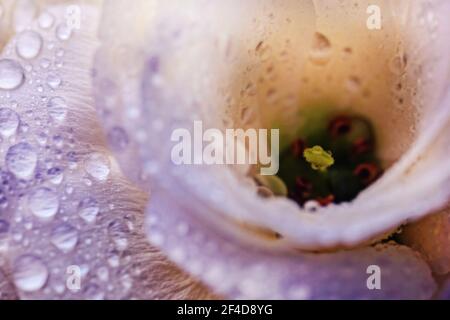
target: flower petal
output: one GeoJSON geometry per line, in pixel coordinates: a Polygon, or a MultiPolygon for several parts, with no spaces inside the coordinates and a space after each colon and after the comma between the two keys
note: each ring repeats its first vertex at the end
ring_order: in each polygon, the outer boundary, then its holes
{"type": "Polygon", "coordinates": [[[199,220],[193,213],[186,211],[182,204],[177,203],[165,192],[153,192],[153,199],[150,203],[148,219],[148,233],[151,242],[163,248],[171,259],[227,297],[242,299],[430,299],[434,292],[435,285],[429,268],[417,254],[407,247],[390,244],[382,244],[372,247],[334,253],[313,254],[294,252],[281,252],[259,249],[250,243],[241,243],[233,235],[222,233],[215,224],[199,220]],[[381,290],[369,290],[367,286],[369,266],[378,266],[381,271],[381,290]]]}
{"type": "Polygon", "coordinates": [[[106,140],[98,122],[93,104],[91,80],[93,56],[98,44],[96,36],[100,10],[97,1],[90,4],[80,4],[80,29],[67,29],[67,5],[42,6],[38,20],[44,12],[47,16],[45,24],[32,20],[26,28],[35,35],[20,42],[21,32],[6,44],[0,59],[19,69],[6,74],[16,76],[0,84],[17,84],[17,88],[0,92],[2,113],[0,155],[1,174],[0,195],[0,269],[0,286],[1,298],[13,297],[40,299],[58,298],[69,299],[172,298],[189,298],[210,297],[206,290],[180,271],[157,250],[149,245],[143,231],[143,209],[149,197],[125,179],[106,146],[106,140]],[[16,77],[18,71],[23,77],[16,77]]]}
{"type": "MultiPolygon", "coordinates": [[[[280,9],[280,15],[270,15],[272,7],[268,5],[267,13],[257,5],[245,8],[200,1],[194,5],[179,2],[180,8],[159,6],[149,1],[136,2],[135,11],[143,13],[136,19],[119,16],[129,22],[122,25],[115,20],[127,2],[116,0],[103,20],[103,46],[97,53],[95,85],[97,106],[107,132],[122,132],[110,141],[126,175],[143,188],[152,192],[148,214],[148,235],[152,243],[164,249],[171,259],[202,280],[214,290],[234,298],[431,298],[435,285],[428,267],[415,252],[408,248],[391,244],[334,253],[311,254],[297,252],[298,248],[332,248],[339,245],[354,246],[393,229],[408,219],[422,216],[431,208],[442,204],[448,193],[442,188],[449,171],[437,171],[417,187],[405,179],[404,184],[409,188],[395,188],[399,184],[386,183],[395,193],[378,192],[375,198],[363,195],[355,205],[332,206],[321,216],[300,212],[295,204],[285,200],[262,201],[253,194],[239,172],[216,167],[177,167],[170,161],[170,133],[177,128],[189,128],[193,120],[200,119],[220,126],[220,114],[214,106],[228,103],[214,97],[221,88],[222,73],[227,77],[231,65],[237,65],[239,53],[249,65],[248,49],[258,47],[259,37],[245,37],[250,13],[263,17],[267,15],[281,22],[271,24],[283,29],[286,11],[280,9]],[[382,271],[385,289],[371,291],[366,287],[367,269],[371,265],[379,265],[382,271]],[[259,228],[270,228],[288,237],[279,245],[241,227],[246,223],[259,228]],[[424,190],[423,199],[428,197],[434,201],[411,208],[411,199],[424,190]],[[218,17],[234,17],[227,22],[213,20],[218,17]],[[147,18],[143,12],[149,7],[153,9],[147,18]],[[125,36],[129,30],[138,30],[129,37],[125,36]],[[197,6],[201,6],[203,15],[199,16],[197,6]],[[230,37],[235,41],[231,46],[230,37]]],[[[305,6],[296,11],[303,19],[299,19],[305,39],[313,34],[312,3],[304,2],[305,6]]],[[[389,178],[398,178],[408,166],[404,166],[389,178]]],[[[442,128],[440,123],[428,138],[437,136],[442,128]]],[[[295,60],[300,66],[305,56],[300,54],[295,60]]],[[[442,163],[431,156],[429,164],[442,163]]],[[[408,164],[416,155],[407,158],[408,164]]]]}
{"type": "MultiPolygon", "coordinates": [[[[436,77],[442,80],[430,91],[428,112],[421,117],[423,126],[411,148],[398,163],[388,170],[382,178],[351,203],[338,206],[329,206],[319,214],[312,216],[289,201],[281,199],[270,202],[259,201],[251,187],[240,184],[243,174],[231,174],[229,168],[173,168],[170,157],[170,136],[174,129],[184,127],[190,128],[194,119],[202,119],[209,126],[222,126],[220,117],[227,112],[213,107],[227,104],[227,95],[218,97],[220,92],[230,90],[231,85],[238,86],[230,75],[230,64],[238,65],[239,58],[251,69],[251,60],[247,53],[258,44],[259,35],[255,36],[256,31],[242,19],[251,13],[265,16],[265,11],[279,9],[279,15],[270,16],[281,23],[272,24],[284,30],[283,21],[291,21],[286,27],[289,31],[295,17],[300,23],[295,29],[303,28],[303,38],[294,40],[304,43],[312,33],[314,24],[313,7],[306,2],[295,11],[298,16],[290,16],[285,10],[288,6],[251,11],[252,5],[237,9],[230,4],[202,6],[208,17],[220,13],[234,18],[232,24],[196,15],[196,5],[183,4],[183,9],[146,2],[140,4],[159,14],[128,21],[125,27],[113,21],[118,17],[113,8],[119,11],[125,2],[115,1],[110,13],[105,16],[103,32],[105,46],[97,55],[98,74],[96,78],[97,104],[108,132],[122,132],[129,142],[127,149],[121,149],[116,153],[126,175],[146,189],[150,183],[144,177],[163,171],[166,182],[172,178],[174,184],[180,184],[197,197],[204,197],[205,188],[216,194],[224,194],[237,200],[228,202],[203,199],[211,205],[220,205],[224,216],[278,232],[303,249],[350,247],[381,237],[408,221],[419,218],[444,204],[448,196],[449,169],[442,160],[446,151],[432,145],[442,133],[449,116],[442,75],[448,71],[447,59],[442,59],[449,50],[447,46],[440,47],[435,67],[436,77]],[[119,38],[129,27],[140,31],[125,39],[119,38]],[[279,219],[279,211],[283,211],[284,219],[279,219]],[[203,187],[196,189],[200,180],[203,187]],[[196,65],[194,78],[192,65],[196,65]],[[223,63],[217,63],[217,59],[223,59],[223,63]],[[241,23],[239,31],[234,28],[241,23]],[[432,148],[437,152],[426,152],[432,148]],[[228,42],[234,40],[234,46],[228,42]],[[252,34],[254,39],[245,34],[252,34]]],[[[448,8],[444,2],[437,2],[432,12],[447,12],[448,8]]],[[[439,26],[436,36],[446,38],[445,27],[439,26]]],[[[295,59],[300,66],[306,57],[299,53],[295,59]]],[[[420,14],[413,5],[410,21],[420,14]]],[[[440,14],[435,18],[444,21],[440,14]]],[[[394,136],[395,130],[389,130],[394,136]]]]}
{"type": "Polygon", "coordinates": [[[401,242],[419,251],[430,265],[435,273],[440,275],[444,275],[450,272],[450,252],[448,248],[450,247],[450,208],[449,208],[425,218],[417,222],[408,225],[404,227],[400,235],[401,242]]]}

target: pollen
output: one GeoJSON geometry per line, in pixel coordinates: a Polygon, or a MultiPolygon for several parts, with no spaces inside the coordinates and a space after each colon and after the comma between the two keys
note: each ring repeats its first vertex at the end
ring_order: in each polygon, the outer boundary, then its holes
{"type": "Polygon", "coordinates": [[[327,170],[331,166],[334,164],[334,159],[330,151],[326,151],[320,146],[317,145],[313,147],[305,149],[303,155],[306,160],[311,166],[314,170],[318,170],[323,172],[327,170]]]}

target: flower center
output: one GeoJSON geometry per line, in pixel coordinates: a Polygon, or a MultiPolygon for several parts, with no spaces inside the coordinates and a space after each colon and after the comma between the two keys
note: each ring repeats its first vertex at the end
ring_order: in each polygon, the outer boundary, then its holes
{"type": "Polygon", "coordinates": [[[298,129],[295,137],[280,153],[280,167],[277,177],[261,179],[256,179],[260,185],[271,190],[275,196],[285,195],[303,207],[308,207],[311,201],[320,206],[325,206],[331,203],[338,203],[351,201],[364,189],[374,182],[381,175],[382,171],[376,152],[375,138],[373,128],[369,120],[359,115],[330,112],[324,112],[319,116],[309,111],[303,115],[305,125],[298,129]]]}

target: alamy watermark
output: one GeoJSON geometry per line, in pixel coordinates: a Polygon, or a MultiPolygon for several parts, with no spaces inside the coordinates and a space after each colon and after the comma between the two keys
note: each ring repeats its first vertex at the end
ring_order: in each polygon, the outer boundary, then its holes
{"type": "Polygon", "coordinates": [[[366,284],[367,288],[370,290],[381,290],[381,268],[377,265],[369,265],[366,270],[366,273],[370,275],[367,279],[366,284]]]}
{"type": "Polygon", "coordinates": [[[382,21],[381,8],[377,5],[369,5],[366,10],[366,12],[369,16],[366,21],[366,25],[369,30],[380,30],[382,27],[382,21]]]}
{"type": "Polygon", "coordinates": [[[260,165],[260,175],[273,175],[277,174],[279,167],[279,129],[226,129],[225,132],[215,128],[211,128],[204,130],[202,121],[194,121],[192,134],[187,128],[178,128],[173,131],[171,137],[171,141],[176,143],[173,147],[171,153],[171,158],[174,164],[179,165],[221,165],[225,164],[234,165],[260,165]]]}
{"type": "Polygon", "coordinates": [[[66,280],[66,287],[71,291],[75,292],[80,290],[81,288],[81,268],[77,265],[71,265],[67,267],[66,272],[67,277],[66,280]]]}
{"type": "Polygon", "coordinates": [[[81,17],[82,11],[80,6],[76,5],[70,5],[66,7],[65,14],[66,25],[68,29],[73,30],[79,30],[81,27],[81,17]]]}

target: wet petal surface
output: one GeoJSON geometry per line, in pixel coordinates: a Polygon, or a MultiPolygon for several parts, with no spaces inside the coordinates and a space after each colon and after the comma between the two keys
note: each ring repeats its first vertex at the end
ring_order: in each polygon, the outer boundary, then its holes
{"type": "Polygon", "coordinates": [[[100,18],[100,1],[94,1],[89,5],[80,5],[81,16],[80,29],[68,29],[65,5],[41,6],[30,14],[28,6],[23,7],[19,13],[25,16],[21,20],[29,31],[25,34],[19,32],[8,41],[0,58],[0,99],[2,124],[0,128],[0,298],[67,299],[181,298],[208,297],[208,292],[175,267],[157,250],[150,246],[143,232],[143,212],[148,196],[125,179],[106,146],[107,138],[100,128],[93,105],[91,79],[93,57],[97,46],[97,24],[100,18]]]}

